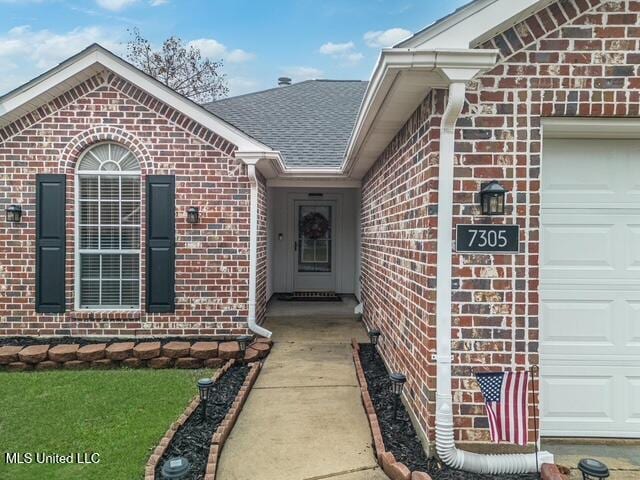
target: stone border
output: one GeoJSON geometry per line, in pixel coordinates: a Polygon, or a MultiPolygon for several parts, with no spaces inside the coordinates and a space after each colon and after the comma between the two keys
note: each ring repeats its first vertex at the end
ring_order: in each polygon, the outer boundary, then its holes
{"type": "MultiPolygon", "coordinates": [[[[52,347],[48,344],[21,346],[0,346],[0,370],[11,372],[55,370],[59,369],[76,370],[91,368],[98,369],[107,369],[119,367],[164,369],[169,368],[187,369],[208,368],[220,368],[227,360],[240,358],[240,349],[237,341],[204,341],[200,340],[192,342],[187,339],[183,341],[171,341],[163,345],[156,339],[147,342],[143,339],[131,340],[108,343],[93,343],[82,346],[78,344],[58,344],[52,347]]],[[[267,356],[272,345],[271,340],[259,338],[246,348],[244,358],[246,362],[255,362],[267,356]]]]}
{"type": "MultiPolygon", "coordinates": [[[[368,386],[362,365],[360,359],[360,346],[356,339],[352,337],[353,357],[357,377],[360,388],[362,400],[368,419],[373,438],[373,445],[375,450],[378,463],[388,477],[393,480],[431,480],[431,476],[426,473],[417,471],[412,472],[404,464],[397,462],[394,456],[390,451],[386,451],[377,415],[368,390],[368,386]]],[[[567,480],[567,476],[563,475],[555,464],[543,464],[541,468],[541,476],[543,480],[567,480]]]]}

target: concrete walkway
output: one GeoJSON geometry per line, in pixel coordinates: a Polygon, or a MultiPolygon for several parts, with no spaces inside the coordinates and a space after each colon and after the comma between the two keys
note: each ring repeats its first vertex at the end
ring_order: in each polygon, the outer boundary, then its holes
{"type": "Polygon", "coordinates": [[[273,332],[274,347],[223,450],[218,469],[218,479],[223,480],[386,480],[386,476],[377,468],[371,443],[371,435],[361,400],[351,356],[350,338],[355,337],[367,342],[366,332],[361,324],[352,319],[293,317],[269,318],[267,325],[273,332]]]}

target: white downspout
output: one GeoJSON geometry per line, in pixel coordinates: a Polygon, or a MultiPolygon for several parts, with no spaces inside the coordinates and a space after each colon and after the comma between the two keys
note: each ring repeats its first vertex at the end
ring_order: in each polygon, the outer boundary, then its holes
{"type": "Polygon", "coordinates": [[[247,320],[249,329],[256,334],[267,338],[271,338],[272,332],[262,327],[256,323],[256,287],[257,265],[258,221],[258,182],[255,163],[247,163],[247,173],[251,184],[250,199],[250,258],[249,281],[248,318],[247,320]]]}
{"type": "MultiPolygon", "coordinates": [[[[448,104],[442,118],[440,137],[438,197],[437,270],[437,355],[436,430],[436,449],[439,457],[444,463],[453,468],[476,473],[493,474],[522,474],[536,471],[536,454],[483,455],[460,450],[455,446],[452,402],[451,376],[452,356],[451,350],[452,268],[452,232],[455,126],[464,105],[466,89],[465,82],[450,83],[448,104]]],[[[538,452],[538,463],[540,467],[545,463],[554,463],[553,455],[548,452],[538,452]]]]}

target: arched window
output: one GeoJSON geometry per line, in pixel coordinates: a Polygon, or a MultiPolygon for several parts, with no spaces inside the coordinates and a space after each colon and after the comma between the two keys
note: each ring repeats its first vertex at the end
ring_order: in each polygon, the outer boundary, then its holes
{"type": "Polygon", "coordinates": [[[77,206],[76,213],[76,309],[112,310],[117,309],[137,309],[140,305],[140,211],[141,207],[140,190],[140,165],[135,156],[127,149],[115,143],[100,143],[84,152],[78,163],[76,189],[77,206]]]}

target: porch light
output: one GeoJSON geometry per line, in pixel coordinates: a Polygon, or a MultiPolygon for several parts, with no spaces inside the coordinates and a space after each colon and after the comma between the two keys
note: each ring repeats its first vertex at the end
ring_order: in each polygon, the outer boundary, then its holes
{"type": "Polygon", "coordinates": [[[507,191],[498,181],[492,181],[491,182],[483,184],[480,193],[481,207],[482,215],[504,215],[505,211],[505,198],[507,191]]]}
{"type": "Polygon", "coordinates": [[[161,475],[163,479],[172,480],[177,480],[184,479],[190,468],[190,464],[188,460],[184,457],[170,457],[164,464],[161,470],[161,475]]]}
{"type": "Polygon", "coordinates": [[[187,222],[190,224],[195,224],[199,223],[199,208],[197,207],[189,207],[187,210],[187,222]]]}
{"type": "Polygon", "coordinates": [[[578,469],[582,472],[583,476],[583,480],[597,479],[601,479],[608,478],[610,474],[608,467],[603,463],[599,461],[594,459],[587,458],[581,460],[578,464],[578,469]]]}
{"type": "Polygon", "coordinates": [[[214,383],[210,378],[203,378],[198,380],[197,384],[199,392],[200,398],[200,402],[202,406],[202,421],[204,422],[206,418],[207,401],[208,401],[210,391],[214,383]]]}
{"type": "Polygon", "coordinates": [[[373,330],[369,330],[368,335],[370,340],[371,348],[372,346],[371,353],[372,360],[374,356],[376,351],[376,346],[378,343],[379,338],[381,334],[380,330],[375,329],[371,329],[373,330]]]}
{"type": "Polygon", "coordinates": [[[389,377],[391,381],[391,386],[392,392],[394,396],[393,417],[395,419],[397,419],[397,408],[404,386],[406,382],[406,377],[404,374],[395,372],[390,374],[389,377]]]}
{"type": "Polygon", "coordinates": [[[237,341],[239,345],[242,360],[244,363],[244,358],[247,346],[252,341],[253,337],[254,336],[248,335],[244,335],[237,338],[237,341]]]}
{"type": "Polygon", "coordinates": [[[6,221],[9,223],[20,223],[22,215],[22,210],[21,206],[17,205],[10,205],[5,209],[6,215],[6,221]]]}

